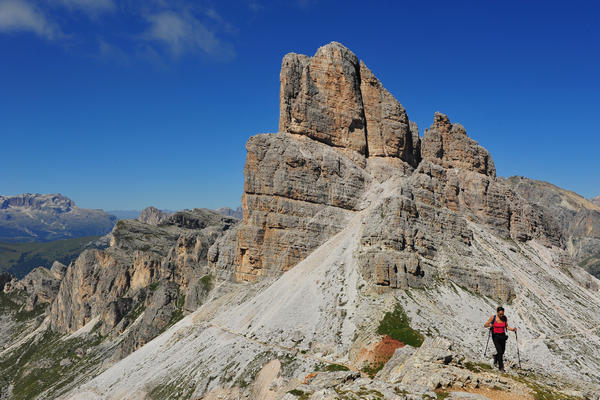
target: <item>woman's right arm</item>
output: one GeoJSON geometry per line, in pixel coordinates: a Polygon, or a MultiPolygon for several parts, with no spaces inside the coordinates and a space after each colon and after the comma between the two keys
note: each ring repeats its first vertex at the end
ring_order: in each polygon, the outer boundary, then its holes
{"type": "Polygon", "coordinates": [[[491,325],[492,319],[493,321],[493,317],[492,315],[489,319],[484,325],[485,328],[489,328],[491,325]]]}

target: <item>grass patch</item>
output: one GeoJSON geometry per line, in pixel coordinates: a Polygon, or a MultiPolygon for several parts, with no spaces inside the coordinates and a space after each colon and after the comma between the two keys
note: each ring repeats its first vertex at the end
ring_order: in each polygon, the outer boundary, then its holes
{"type": "Polygon", "coordinates": [[[410,320],[400,304],[396,304],[394,310],[385,314],[379,325],[377,332],[382,335],[387,335],[408,345],[415,347],[420,347],[424,340],[424,336],[419,332],[410,327],[410,320]]]}
{"type": "Polygon", "coordinates": [[[329,372],[344,371],[349,371],[349,368],[343,365],[337,364],[333,363],[335,364],[328,364],[325,366],[324,366],[322,370],[325,371],[329,372]]]}
{"type": "Polygon", "coordinates": [[[488,364],[480,362],[474,362],[468,361],[463,364],[465,368],[471,371],[476,373],[484,371],[490,371],[494,368],[488,364]]]}
{"type": "Polygon", "coordinates": [[[185,399],[189,399],[195,389],[194,386],[188,386],[184,380],[176,382],[171,382],[164,385],[160,385],[156,387],[150,392],[149,397],[152,400],[158,400],[185,399]]]}
{"type": "Polygon", "coordinates": [[[291,394],[299,398],[299,400],[306,400],[310,397],[310,393],[306,393],[302,391],[297,389],[294,389],[287,392],[287,393],[291,394]]]}
{"type": "Polygon", "coordinates": [[[209,292],[213,289],[214,285],[214,279],[212,275],[208,274],[199,279],[198,283],[204,293],[208,293],[209,292]]]}
{"type": "Polygon", "coordinates": [[[372,378],[383,368],[384,364],[383,362],[377,362],[379,363],[371,364],[364,365],[362,369],[361,367],[361,372],[363,372],[367,374],[372,378]]]}
{"type": "Polygon", "coordinates": [[[88,339],[76,338],[63,341],[59,334],[47,330],[42,335],[30,340],[15,350],[0,359],[0,391],[10,384],[14,385],[11,399],[16,400],[34,399],[44,392],[44,398],[55,398],[66,391],[70,385],[98,362],[94,353],[86,351],[100,343],[101,338],[97,337],[88,339]],[[61,364],[61,360],[69,360],[69,362],[61,364]]]}
{"type": "Polygon", "coordinates": [[[574,396],[570,396],[552,389],[546,386],[535,381],[535,376],[527,378],[522,376],[516,376],[512,378],[515,380],[525,384],[531,389],[534,400],[581,400],[581,398],[574,396]]]}
{"type": "Polygon", "coordinates": [[[436,392],[437,398],[439,400],[447,399],[450,395],[450,393],[445,391],[439,391],[441,392],[436,392]]]}

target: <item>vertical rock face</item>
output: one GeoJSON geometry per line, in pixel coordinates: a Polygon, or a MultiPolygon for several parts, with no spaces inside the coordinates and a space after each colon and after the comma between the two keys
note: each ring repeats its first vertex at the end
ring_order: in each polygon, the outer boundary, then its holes
{"type": "MultiPolygon", "coordinates": [[[[63,272],[58,267],[52,269],[57,273],[64,273],[58,293],[50,309],[50,323],[53,329],[60,332],[74,332],[98,317],[100,332],[104,335],[114,330],[118,334],[122,333],[144,309],[170,313],[168,317],[162,316],[160,321],[169,320],[177,305],[163,303],[169,300],[182,298],[207,272],[207,251],[215,240],[237,222],[233,219],[208,210],[197,209],[179,212],[170,216],[158,226],[147,224],[134,220],[119,220],[112,233],[111,246],[105,250],[86,250],[63,272]]],[[[132,330],[132,335],[142,335],[129,338],[125,353],[155,336],[156,329],[145,328],[143,324],[132,330]]],[[[144,317],[143,321],[152,322],[155,317],[144,317]]],[[[160,330],[166,325],[161,323],[160,330]]]]}
{"type": "Polygon", "coordinates": [[[33,270],[22,279],[18,281],[15,279],[5,285],[4,291],[8,294],[19,291],[25,294],[25,310],[30,311],[41,305],[50,304],[55,298],[59,290],[60,282],[64,276],[67,267],[55,260],[51,270],[43,267],[38,267],[33,270]]]}
{"type": "Polygon", "coordinates": [[[153,225],[157,225],[165,220],[171,215],[170,212],[165,212],[158,209],[152,206],[151,206],[144,209],[140,214],[137,219],[139,221],[148,224],[153,225]]]}
{"type": "Polygon", "coordinates": [[[389,157],[398,158],[413,166],[418,164],[419,154],[415,151],[418,147],[419,137],[411,132],[410,124],[406,112],[402,106],[383,86],[363,62],[359,62],[356,56],[341,44],[334,42],[320,48],[313,57],[290,53],[284,57],[281,70],[280,109],[279,131],[300,134],[341,149],[353,151],[364,156],[389,157]]]}
{"type": "Polygon", "coordinates": [[[275,135],[257,135],[248,140],[243,201],[244,217],[235,237],[223,237],[209,253],[209,260],[220,274],[225,275],[234,271],[234,279],[253,281],[259,276],[288,270],[331,236],[340,230],[349,214],[359,209],[361,197],[373,178],[381,180],[390,175],[390,168],[399,173],[410,172],[420,161],[420,140],[416,124],[410,122],[404,108],[383,86],[366,66],[349,49],[334,42],[320,48],[313,57],[291,53],[284,57],[281,71],[280,110],[279,133],[275,135]],[[365,169],[368,164],[371,168],[373,175],[365,169]]]}
{"type": "Polygon", "coordinates": [[[355,151],[363,155],[367,155],[366,126],[360,89],[360,70],[358,60],[352,52],[337,42],[319,49],[313,58],[292,53],[284,57],[281,70],[280,113],[279,131],[305,135],[315,140],[334,146],[355,151]]]}
{"type": "Polygon", "coordinates": [[[549,215],[558,222],[558,228],[566,240],[568,251],[574,260],[596,277],[600,277],[600,205],[596,204],[573,192],[562,189],[549,183],[515,176],[508,178],[501,178],[502,182],[529,202],[544,210],[544,214],[549,215]]]}
{"type": "Polygon", "coordinates": [[[465,128],[459,124],[452,124],[446,115],[436,112],[434,118],[434,123],[426,132],[422,142],[421,153],[423,159],[428,160],[445,168],[460,168],[481,173],[495,178],[496,173],[493,161],[487,150],[480,146],[473,140],[467,136],[465,128]]]}
{"type": "Polygon", "coordinates": [[[420,161],[420,155],[417,151],[419,144],[418,130],[415,123],[411,126],[406,112],[402,105],[388,92],[361,60],[360,65],[360,87],[362,95],[367,129],[367,141],[369,157],[391,157],[398,158],[415,167],[420,161]]]}
{"type": "Polygon", "coordinates": [[[245,169],[246,179],[242,201],[244,209],[243,219],[235,237],[220,241],[212,248],[209,257],[220,274],[231,275],[237,280],[252,281],[259,276],[279,273],[288,270],[329,237],[340,230],[349,214],[360,207],[359,200],[371,178],[365,171],[343,154],[319,142],[285,133],[256,135],[247,142],[248,154],[245,169]]]}

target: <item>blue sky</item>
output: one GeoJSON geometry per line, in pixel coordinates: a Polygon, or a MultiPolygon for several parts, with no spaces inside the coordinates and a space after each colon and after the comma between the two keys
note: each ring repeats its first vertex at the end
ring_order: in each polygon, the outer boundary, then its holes
{"type": "Polygon", "coordinates": [[[595,1],[444,1],[366,2],[238,0],[234,1],[0,0],[0,153],[3,169],[0,179],[0,194],[10,195],[24,192],[63,193],[85,208],[138,209],[151,205],[165,209],[231,206],[241,204],[246,139],[253,134],[277,131],[280,62],[287,51],[313,55],[318,47],[335,39],[354,51],[406,108],[410,118],[419,124],[421,132],[431,124],[434,112],[439,110],[466,127],[468,134],[491,152],[500,176],[522,175],[551,182],[589,197],[600,195],[600,75],[600,7],[595,1]]]}

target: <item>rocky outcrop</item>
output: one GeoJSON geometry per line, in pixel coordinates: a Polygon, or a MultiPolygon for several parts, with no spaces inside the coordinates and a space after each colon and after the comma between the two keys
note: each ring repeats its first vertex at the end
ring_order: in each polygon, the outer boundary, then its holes
{"type": "Polygon", "coordinates": [[[596,277],[600,277],[600,205],[596,204],[573,192],[558,187],[549,183],[515,176],[500,179],[514,191],[531,203],[542,209],[545,215],[549,215],[556,221],[557,225],[566,241],[567,248],[572,258],[596,277]]]}
{"type": "Polygon", "coordinates": [[[224,238],[211,251],[209,257],[218,274],[227,275],[227,271],[236,271],[232,276],[235,280],[253,281],[259,276],[283,272],[292,267],[328,238],[337,233],[350,213],[359,209],[361,196],[371,181],[389,176],[390,170],[408,172],[418,164],[420,159],[420,141],[416,124],[410,122],[404,108],[381,84],[368,68],[351,52],[340,44],[334,42],[320,48],[313,57],[290,53],[284,57],[281,70],[280,111],[279,134],[252,136],[247,145],[248,154],[245,169],[246,180],[242,202],[244,218],[233,243],[224,238]]]}
{"type": "Polygon", "coordinates": [[[64,276],[67,267],[56,260],[50,270],[43,267],[36,268],[26,275],[23,279],[19,280],[14,279],[4,285],[4,292],[10,295],[18,292],[25,297],[24,306],[24,311],[33,311],[36,307],[49,305],[56,297],[58,293],[60,282],[64,276]]]}
{"type": "Polygon", "coordinates": [[[292,53],[286,55],[283,60],[280,78],[281,83],[279,131],[304,135],[323,143],[339,148],[351,150],[363,155],[368,155],[366,124],[360,88],[360,69],[358,60],[352,52],[338,43],[334,42],[318,49],[313,58],[292,53]]]}
{"type": "MultiPolygon", "coordinates": [[[[183,299],[188,291],[192,290],[194,298],[198,299],[197,281],[207,274],[207,251],[216,239],[237,222],[233,219],[205,209],[180,211],[168,217],[158,226],[146,224],[135,220],[123,220],[118,222],[113,231],[110,248],[103,250],[86,250],[67,269],[56,298],[50,309],[50,323],[53,329],[60,332],[74,332],[94,320],[99,320],[97,328],[104,335],[111,334],[118,335],[131,325],[144,310],[148,310],[132,331],[119,354],[123,355],[153,338],[166,325],[149,314],[161,314],[160,320],[170,320],[176,310],[183,312],[183,303],[179,304],[178,299],[183,299]]],[[[197,300],[188,306],[189,311],[199,304],[197,300]]]]}
{"type": "Polygon", "coordinates": [[[600,196],[596,196],[596,197],[590,199],[591,202],[599,206],[600,206],[600,196]]]}
{"type": "Polygon", "coordinates": [[[137,220],[143,223],[151,225],[158,225],[165,220],[166,220],[171,213],[160,210],[152,206],[151,206],[144,209],[137,218],[137,220]]]}
{"type": "Polygon", "coordinates": [[[209,257],[219,274],[234,272],[233,278],[237,280],[252,281],[261,275],[278,274],[291,268],[325,240],[340,229],[350,212],[359,208],[360,195],[369,183],[370,176],[349,158],[331,147],[304,137],[296,137],[287,133],[263,134],[252,137],[247,144],[248,154],[245,169],[246,179],[242,201],[244,209],[244,217],[234,239],[235,243],[221,242],[216,244],[209,257]]]}
{"type": "Polygon", "coordinates": [[[354,152],[366,157],[389,157],[401,160],[413,166],[418,164],[420,156],[418,152],[419,138],[411,129],[407,114],[403,107],[383,86],[364,63],[360,62],[352,52],[339,43],[333,42],[318,49],[313,57],[290,53],[284,57],[281,70],[280,109],[279,131],[303,135],[342,150],[352,157],[354,152]]]}
{"type": "Polygon", "coordinates": [[[488,152],[476,142],[467,136],[465,128],[459,124],[452,124],[447,116],[437,111],[434,116],[434,120],[433,124],[426,132],[423,138],[421,146],[421,155],[423,159],[442,166],[447,169],[454,168],[460,168],[469,171],[473,171],[493,177],[496,175],[495,167],[492,159],[488,152]]]}
{"type": "Polygon", "coordinates": [[[224,207],[216,209],[215,211],[220,214],[226,216],[233,217],[238,219],[242,219],[243,215],[243,210],[241,205],[235,209],[235,210],[229,207],[224,207]]]}
{"type": "Polygon", "coordinates": [[[99,236],[110,232],[117,218],[100,210],[78,208],[72,200],[59,194],[25,194],[12,197],[0,196],[0,241],[13,242],[47,241],[61,239],[89,236],[99,236]]]}
{"type": "Polygon", "coordinates": [[[410,122],[404,108],[383,86],[361,60],[360,65],[360,89],[362,97],[367,133],[367,147],[369,157],[389,157],[401,159],[413,167],[419,164],[421,156],[419,150],[420,140],[416,123],[410,122]]]}

